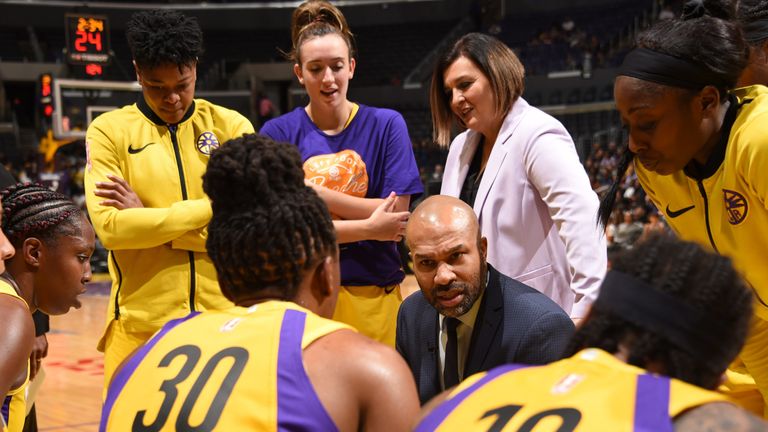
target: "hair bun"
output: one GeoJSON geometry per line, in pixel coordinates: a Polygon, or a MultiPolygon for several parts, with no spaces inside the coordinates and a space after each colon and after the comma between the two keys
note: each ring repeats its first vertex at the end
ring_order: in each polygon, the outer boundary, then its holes
{"type": "Polygon", "coordinates": [[[203,179],[205,192],[213,199],[213,207],[234,210],[246,210],[253,207],[271,207],[275,203],[306,191],[300,153],[294,145],[276,142],[266,137],[255,134],[247,134],[241,137],[231,140],[213,153],[203,179]]]}
{"type": "Polygon", "coordinates": [[[350,51],[350,57],[354,57],[354,37],[342,12],[334,5],[326,0],[307,0],[296,8],[292,13],[291,26],[292,51],[285,56],[291,61],[300,62],[298,51],[302,43],[309,38],[335,33],[341,35],[347,43],[350,51]]]}
{"type": "Polygon", "coordinates": [[[728,0],[689,0],[684,4],[681,16],[682,21],[699,18],[706,16],[727,20],[733,19],[735,15],[735,7],[733,3],[728,0]]]}
{"type": "Polygon", "coordinates": [[[699,18],[707,14],[707,10],[704,4],[704,0],[690,0],[684,4],[681,16],[681,20],[685,20],[699,18]]]}

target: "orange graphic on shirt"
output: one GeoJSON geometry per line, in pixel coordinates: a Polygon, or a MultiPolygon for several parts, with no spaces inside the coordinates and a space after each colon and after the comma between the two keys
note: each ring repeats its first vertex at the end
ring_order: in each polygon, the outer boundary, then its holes
{"type": "Polygon", "coordinates": [[[306,179],[317,185],[321,186],[353,196],[362,197],[366,196],[368,185],[368,177],[365,163],[357,152],[350,150],[344,150],[337,153],[314,156],[305,161],[303,167],[306,179]]]}

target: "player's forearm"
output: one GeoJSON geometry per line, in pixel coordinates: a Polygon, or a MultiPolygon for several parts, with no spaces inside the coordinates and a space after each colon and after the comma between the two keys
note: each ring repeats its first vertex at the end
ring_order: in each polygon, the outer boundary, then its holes
{"type": "Polygon", "coordinates": [[[172,249],[184,250],[203,253],[207,252],[206,246],[207,236],[207,227],[190,231],[171,241],[171,245],[172,249]]]}
{"type": "Polygon", "coordinates": [[[338,243],[348,243],[370,239],[371,235],[370,230],[370,223],[366,220],[334,220],[333,222],[336,233],[338,243]]]}
{"type": "Polygon", "coordinates": [[[315,187],[314,190],[318,193],[325,203],[331,213],[337,215],[343,219],[350,220],[365,219],[369,217],[373,212],[383,201],[383,199],[375,198],[363,198],[349,195],[323,187],[315,187]]]}
{"type": "Polygon", "coordinates": [[[136,208],[121,210],[110,208],[102,208],[97,211],[90,210],[99,238],[106,248],[111,250],[132,249],[141,249],[159,246],[172,241],[189,232],[204,227],[211,219],[211,208],[208,199],[198,200],[188,200],[175,203],[167,208],[136,208]]]}

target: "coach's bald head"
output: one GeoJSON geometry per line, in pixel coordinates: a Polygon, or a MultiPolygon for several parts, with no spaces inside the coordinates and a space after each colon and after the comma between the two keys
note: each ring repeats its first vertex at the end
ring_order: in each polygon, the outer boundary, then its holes
{"type": "Polygon", "coordinates": [[[414,210],[410,217],[406,230],[406,240],[410,248],[412,239],[420,239],[419,233],[431,232],[460,231],[465,232],[470,231],[479,236],[479,226],[477,218],[472,208],[462,201],[454,197],[442,195],[436,195],[427,198],[414,210]]]}
{"type": "Polygon", "coordinates": [[[480,235],[479,223],[473,209],[459,199],[452,197],[439,195],[427,198],[412,213],[406,229],[406,240],[413,259],[415,275],[424,296],[442,315],[456,317],[468,312],[482,293],[485,287],[487,240],[480,235]]]}

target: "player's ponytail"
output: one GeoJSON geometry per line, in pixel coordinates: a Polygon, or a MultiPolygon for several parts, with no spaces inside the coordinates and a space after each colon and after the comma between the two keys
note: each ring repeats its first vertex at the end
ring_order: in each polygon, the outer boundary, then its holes
{"type": "Polygon", "coordinates": [[[633,160],[634,154],[627,148],[621,158],[618,165],[616,175],[609,189],[603,197],[600,203],[598,214],[598,223],[600,227],[604,229],[607,225],[615,206],[617,195],[620,190],[620,186],[623,181],[630,164],[633,160]]]}
{"type": "Polygon", "coordinates": [[[354,36],[350,29],[344,16],[338,8],[326,0],[310,0],[303,3],[295,9],[292,15],[291,33],[292,37],[292,49],[288,56],[289,60],[300,63],[300,48],[303,43],[310,39],[330,34],[337,34],[343,38],[349,49],[350,58],[354,57],[355,53],[354,44],[354,36]]]}

